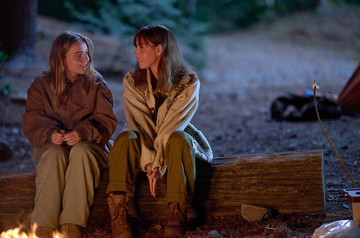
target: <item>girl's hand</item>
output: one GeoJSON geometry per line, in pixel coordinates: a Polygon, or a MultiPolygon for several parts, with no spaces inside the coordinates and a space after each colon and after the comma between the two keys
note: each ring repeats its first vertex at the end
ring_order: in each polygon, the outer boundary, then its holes
{"type": "Polygon", "coordinates": [[[64,139],[63,139],[65,132],[64,130],[56,130],[52,133],[51,140],[51,141],[53,144],[60,145],[63,143],[64,139]]]}
{"type": "Polygon", "coordinates": [[[149,180],[150,191],[152,196],[155,197],[156,197],[157,180],[158,180],[159,174],[159,169],[160,168],[156,167],[153,172],[152,170],[152,163],[146,164],[147,176],[149,180]]]}
{"type": "Polygon", "coordinates": [[[68,132],[64,135],[63,140],[67,145],[72,146],[76,144],[80,141],[80,136],[78,132],[76,131],[71,131],[69,132],[68,132]]]}

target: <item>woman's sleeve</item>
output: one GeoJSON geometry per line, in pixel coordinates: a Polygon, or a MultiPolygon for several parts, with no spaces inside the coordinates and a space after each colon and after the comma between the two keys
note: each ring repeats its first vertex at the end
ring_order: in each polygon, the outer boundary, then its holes
{"type": "Polygon", "coordinates": [[[179,130],[183,131],[190,122],[196,111],[198,104],[199,92],[200,86],[200,82],[196,77],[195,80],[184,89],[176,98],[176,100],[173,105],[169,108],[167,113],[161,125],[158,129],[158,133],[154,142],[154,147],[157,153],[154,163],[152,168],[159,167],[162,175],[165,171],[164,153],[166,146],[166,144],[170,136],[174,131],[179,130]]]}
{"type": "Polygon", "coordinates": [[[96,97],[94,100],[95,105],[91,116],[81,121],[74,129],[79,132],[82,140],[93,141],[97,143],[101,143],[105,144],[109,141],[116,128],[118,120],[113,111],[113,100],[112,93],[105,83],[98,82],[99,85],[97,89],[96,97]]]}
{"type": "Polygon", "coordinates": [[[43,83],[40,79],[35,79],[28,90],[27,95],[27,99],[25,108],[25,112],[23,115],[24,128],[23,129],[24,134],[29,141],[33,147],[42,147],[46,142],[51,141],[51,136],[53,132],[59,128],[60,122],[54,118],[49,117],[45,111],[44,100],[49,100],[46,95],[43,83]]]}
{"type": "Polygon", "coordinates": [[[152,118],[152,113],[146,103],[145,92],[142,93],[141,90],[137,90],[134,86],[133,80],[130,74],[127,74],[123,81],[124,91],[123,95],[124,103],[124,110],[126,118],[127,130],[130,130],[136,132],[140,138],[141,150],[140,166],[143,171],[146,171],[145,166],[150,163],[153,163],[156,153],[153,146],[154,139],[156,135],[155,128],[155,124],[152,118]]]}

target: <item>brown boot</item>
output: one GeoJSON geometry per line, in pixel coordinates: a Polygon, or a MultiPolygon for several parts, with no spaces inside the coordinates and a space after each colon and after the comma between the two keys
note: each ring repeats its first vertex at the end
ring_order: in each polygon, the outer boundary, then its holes
{"type": "Polygon", "coordinates": [[[87,237],[84,235],[83,228],[77,225],[68,223],[67,224],[63,224],[61,228],[61,233],[65,235],[66,235],[67,238],[80,238],[87,237]]]}
{"type": "Polygon", "coordinates": [[[188,228],[188,223],[187,214],[188,206],[184,204],[174,203],[170,203],[169,207],[170,209],[170,216],[169,218],[167,227],[165,228],[165,232],[164,236],[167,237],[177,237],[184,236],[186,231],[188,228]]]}
{"type": "Polygon", "coordinates": [[[124,195],[110,195],[107,199],[111,217],[111,225],[114,238],[133,238],[130,227],[128,221],[127,221],[129,216],[128,211],[128,206],[127,206],[129,199],[129,197],[124,195]]]}
{"type": "Polygon", "coordinates": [[[40,226],[42,227],[38,227],[35,233],[35,235],[39,238],[52,238],[53,236],[54,229],[50,227],[46,226],[40,226]]]}

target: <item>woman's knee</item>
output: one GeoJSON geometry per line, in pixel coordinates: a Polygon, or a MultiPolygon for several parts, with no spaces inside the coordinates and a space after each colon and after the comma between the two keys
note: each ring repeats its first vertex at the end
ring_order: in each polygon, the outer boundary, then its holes
{"type": "Polygon", "coordinates": [[[171,145],[180,146],[178,145],[189,144],[191,146],[192,146],[192,142],[190,137],[186,132],[182,131],[174,131],[170,136],[167,143],[167,147],[171,145]]]}
{"type": "Polygon", "coordinates": [[[121,139],[130,139],[128,140],[136,139],[138,138],[137,133],[133,131],[124,131],[118,135],[118,138],[121,139]]]}
{"type": "Polygon", "coordinates": [[[165,151],[166,155],[166,160],[171,159],[175,159],[175,157],[170,155],[175,153],[176,154],[181,154],[182,152],[180,151],[187,151],[192,154],[193,150],[193,146],[191,138],[186,132],[182,131],[174,131],[170,136],[167,143],[165,151]]]}
{"type": "Polygon", "coordinates": [[[115,147],[116,145],[116,144],[131,140],[137,140],[138,138],[137,134],[135,133],[137,132],[131,131],[124,131],[120,133],[116,138],[114,144],[115,147]]]}
{"type": "Polygon", "coordinates": [[[192,146],[192,142],[191,138],[186,132],[180,131],[176,131],[171,134],[171,135],[168,140],[166,148],[165,157],[167,166],[169,167],[169,171],[170,171],[170,167],[177,166],[181,166],[180,162],[181,163],[187,168],[193,167],[194,165],[195,154],[192,146]]]}

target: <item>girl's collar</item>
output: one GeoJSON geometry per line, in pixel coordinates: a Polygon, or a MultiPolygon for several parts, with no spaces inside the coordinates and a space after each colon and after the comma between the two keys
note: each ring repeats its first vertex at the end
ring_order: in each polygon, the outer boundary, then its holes
{"type": "Polygon", "coordinates": [[[79,83],[81,81],[80,78],[81,78],[79,74],[78,78],[73,81],[72,81],[69,79],[65,77],[65,82],[67,85],[72,84],[74,85],[79,83]]]}

